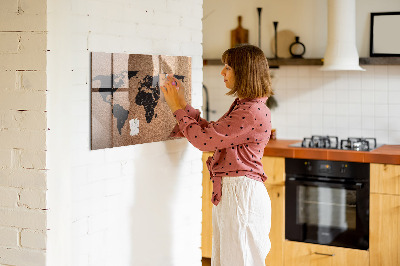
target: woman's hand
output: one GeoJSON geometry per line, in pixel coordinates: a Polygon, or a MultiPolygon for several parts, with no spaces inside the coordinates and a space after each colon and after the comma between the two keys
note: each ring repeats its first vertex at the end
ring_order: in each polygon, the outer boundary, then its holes
{"type": "Polygon", "coordinates": [[[179,80],[173,77],[172,78],[176,83],[179,89],[178,88],[178,93],[180,105],[184,108],[186,107],[187,103],[185,99],[185,89],[182,82],[179,80]]]}
{"type": "Polygon", "coordinates": [[[186,104],[186,102],[184,98],[184,88],[181,82],[178,80],[174,78],[169,75],[166,80],[165,84],[161,88],[161,89],[164,94],[165,99],[168,105],[172,112],[173,114],[176,110],[185,108],[186,104]]]}

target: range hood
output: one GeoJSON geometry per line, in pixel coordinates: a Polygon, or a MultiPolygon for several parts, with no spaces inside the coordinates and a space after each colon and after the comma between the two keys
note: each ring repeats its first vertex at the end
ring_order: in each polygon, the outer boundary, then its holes
{"type": "Polygon", "coordinates": [[[328,42],[324,57],[323,65],[319,70],[326,71],[334,71],[347,70],[366,71],[359,66],[359,57],[356,46],[356,21],[355,17],[356,13],[355,6],[356,8],[355,0],[328,0],[328,42]]]}

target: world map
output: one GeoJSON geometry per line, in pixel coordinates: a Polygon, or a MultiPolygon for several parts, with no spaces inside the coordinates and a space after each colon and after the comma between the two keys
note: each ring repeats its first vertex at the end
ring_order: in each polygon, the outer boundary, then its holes
{"type": "MultiPolygon", "coordinates": [[[[146,75],[139,83],[139,91],[135,98],[135,103],[138,105],[143,106],[146,113],[146,122],[150,124],[154,116],[154,110],[157,105],[160,98],[160,92],[159,77],[146,75]]],[[[113,116],[117,119],[117,127],[120,134],[122,128],[125,124],[129,114],[129,110],[124,109],[124,107],[118,104],[112,104],[112,101],[109,96],[110,96],[109,92],[111,92],[111,97],[112,99],[112,94],[118,90],[118,88],[112,88],[108,89],[104,88],[100,88],[99,92],[104,102],[112,105],[112,112],[113,116]]],[[[102,83],[102,80],[107,82],[108,76],[100,75],[93,78],[93,80],[98,80],[102,83]]],[[[129,79],[137,75],[138,71],[128,71],[128,77],[129,79]]],[[[174,75],[174,77],[184,82],[185,76],[174,75]]],[[[119,77],[115,77],[117,78],[117,85],[118,83],[119,77]]],[[[155,118],[157,115],[155,113],[155,118]]]]}
{"type": "Polygon", "coordinates": [[[169,139],[169,131],[175,123],[167,107],[160,88],[160,83],[165,76],[173,71],[173,76],[181,81],[185,86],[185,94],[190,100],[191,61],[189,57],[176,57],[145,55],[136,55],[97,53],[92,53],[92,149],[105,148],[150,142],[149,135],[154,135],[154,141],[159,141],[169,139]],[[125,67],[118,69],[122,62],[125,67]],[[166,130],[160,134],[157,130],[166,130]],[[131,64],[135,61],[139,64],[131,64]]]}

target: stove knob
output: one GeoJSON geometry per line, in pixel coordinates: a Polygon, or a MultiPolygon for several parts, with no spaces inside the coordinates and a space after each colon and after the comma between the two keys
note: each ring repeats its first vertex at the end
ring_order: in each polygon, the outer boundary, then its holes
{"type": "Polygon", "coordinates": [[[311,163],[310,162],[306,162],[305,164],[306,166],[306,170],[310,172],[312,169],[311,163]]]}
{"type": "Polygon", "coordinates": [[[345,173],[347,168],[347,164],[342,164],[340,171],[341,174],[344,174],[345,173]]]}

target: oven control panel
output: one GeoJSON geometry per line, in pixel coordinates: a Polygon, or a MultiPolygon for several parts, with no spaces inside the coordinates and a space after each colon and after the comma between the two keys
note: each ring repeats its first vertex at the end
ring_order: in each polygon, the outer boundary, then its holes
{"type": "Polygon", "coordinates": [[[365,179],[369,179],[369,164],[367,163],[348,162],[338,161],[316,160],[298,159],[286,158],[286,162],[285,166],[286,170],[286,174],[304,176],[322,176],[340,178],[348,178],[365,179]]]}

